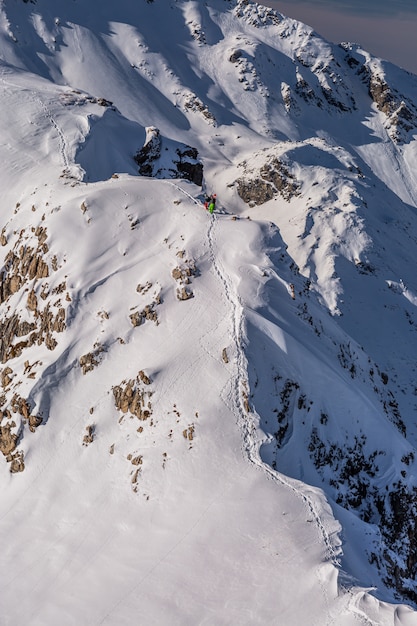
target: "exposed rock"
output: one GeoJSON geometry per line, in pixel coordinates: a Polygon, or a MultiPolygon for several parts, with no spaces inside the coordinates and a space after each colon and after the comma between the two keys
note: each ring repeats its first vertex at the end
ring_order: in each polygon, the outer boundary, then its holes
{"type": "Polygon", "coordinates": [[[194,297],[194,295],[192,291],[188,290],[184,287],[177,289],[177,299],[181,301],[184,301],[190,299],[194,297]]]}
{"type": "Polygon", "coordinates": [[[160,131],[154,126],[146,128],[146,139],[144,145],[137,153],[134,158],[134,159],[139,166],[139,175],[153,177],[153,163],[159,159],[161,155],[161,142],[160,131]]]}
{"type": "Polygon", "coordinates": [[[307,103],[313,103],[320,108],[322,107],[322,101],[318,97],[313,89],[307,82],[301,74],[297,72],[297,78],[295,87],[294,92],[300,97],[307,103]]]}
{"type": "MultiPolygon", "coordinates": [[[[176,292],[177,298],[179,300],[187,300],[194,297],[193,293],[189,287],[188,287],[191,283],[191,277],[198,275],[198,270],[193,259],[188,259],[180,266],[175,267],[172,271],[172,276],[180,285],[176,292]]],[[[184,255],[183,253],[181,259],[184,255]]]]}
{"type": "Polygon", "coordinates": [[[94,441],[95,435],[95,425],[91,424],[93,425],[87,425],[86,428],[86,433],[83,438],[83,446],[87,446],[94,441]]]}
{"type": "Polygon", "coordinates": [[[142,312],[136,312],[130,315],[130,319],[133,326],[135,327],[139,326],[143,323],[144,319],[144,318],[141,313],[142,312]]]}
{"type": "Polygon", "coordinates": [[[126,381],[117,386],[113,387],[113,392],[116,408],[125,414],[129,413],[136,416],[140,420],[147,420],[152,414],[152,408],[149,399],[152,395],[152,391],[146,392],[140,388],[139,383],[140,379],[139,374],[137,378],[138,379],[126,381]]]}
{"type": "Polygon", "coordinates": [[[13,370],[9,367],[5,367],[1,372],[1,386],[4,388],[8,387],[12,381],[12,377],[11,374],[13,374],[13,370]]]}
{"type": "Polygon", "coordinates": [[[17,425],[13,422],[12,422],[0,427],[0,451],[5,457],[12,453],[15,449],[17,445],[18,439],[18,435],[11,430],[17,425]]]}
{"type": "MultiPolygon", "coordinates": [[[[381,572],[385,572],[385,583],[399,592],[402,597],[417,603],[417,594],[415,590],[415,578],[417,574],[417,533],[415,520],[417,516],[417,488],[409,485],[398,480],[392,484],[388,482],[381,485],[378,480],[380,475],[379,463],[386,454],[384,450],[369,450],[369,443],[364,435],[356,436],[351,446],[334,441],[325,441],[319,434],[318,429],[313,429],[309,446],[309,451],[313,462],[319,474],[325,476],[331,467],[330,487],[334,492],[336,503],[349,510],[354,510],[366,523],[377,524],[381,534],[382,551],[379,556],[371,552],[371,561],[376,561],[381,572]]],[[[405,456],[402,460],[406,466],[414,462],[414,456],[411,452],[411,456],[405,456]]]]}
{"type": "Polygon", "coordinates": [[[201,114],[204,119],[210,124],[214,126],[216,125],[216,120],[214,115],[210,111],[207,105],[202,102],[195,94],[191,93],[186,96],[184,104],[185,111],[192,111],[201,114]]]}
{"type": "Polygon", "coordinates": [[[182,270],[178,267],[177,267],[172,270],[172,277],[175,278],[173,279],[178,281],[182,280],[182,270]]]}
{"type": "Polygon", "coordinates": [[[139,379],[146,385],[150,385],[152,381],[151,380],[145,373],[142,369],[138,374],[139,379]]]}
{"type": "Polygon", "coordinates": [[[190,181],[199,186],[201,186],[203,182],[203,164],[198,159],[198,152],[195,148],[187,147],[182,150],[177,148],[176,152],[178,156],[178,160],[173,162],[177,168],[179,178],[183,178],[190,181]]]}
{"type": "Polygon", "coordinates": [[[20,355],[24,347],[34,344],[38,337],[37,333],[33,333],[26,341],[13,345],[13,340],[17,337],[27,336],[31,332],[36,330],[36,323],[20,322],[18,314],[16,314],[9,318],[4,318],[0,323],[0,359],[2,363],[6,363],[10,359],[20,355]]]}
{"type": "Polygon", "coordinates": [[[385,126],[392,140],[398,143],[405,141],[409,132],[414,131],[417,127],[417,109],[413,102],[410,101],[395,90],[391,88],[381,75],[377,73],[367,66],[362,66],[358,69],[358,73],[364,75],[368,86],[369,95],[375,103],[379,111],[385,114],[386,118],[385,126]]]}
{"type": "Polygon", "coordinates": [[[235,13],[238,18],[243,18],[251,25],[257,28],[273,25],[279,25],[283,18],[280,13],[270,8],[250,2],[247,0],[239,0],[235,9],[235,13]]]}
{"type": "Polygon", "coordinates": [[[22,416],[25,421],[29,426],[29,430],[34,433],[36,429],[41,423],[42,425],[43,420],[41,416],[33,415],[31,412],[31,408],[28,400],[15,393],[12,398],[10,403],[10,407],[13,413],[17,413],[22,416]]]}
{"type": "Polygon", "coordinates": [[[134,457],[130,454],[129,454],[127,458],[131,463],[131,464],[135,466],[139,466],[143,464],[143,456],[141,455],[134,457]]]}
{"type": "Polygon", "coordinates": [[[131,481],[133,488],[133,489],[136,493],[137,489],[137,486],[138,478],[141,472],[141,469],[139,468],[133,473],[131,481]]]}
{"type": "Polygon", "coordinates": [[[149,280],[145,285],[138,284],[136,290],[137,292],[142,294],[142,295],[146,294],[149,289],[151,289],[153,285],[152,284],[149,280]]]}
{"type": "Polygon", "coordinates": [[[37,427],[42,424],[43,420],[41,416],[31,415],[28,416],[29,430],[33,433],[37,427]]]}
{"type": "Polygon", "coordinates": [[[13,455],[11,455],[10,466],[10,472],[14,474],[15,473],[19,473],[23,471],[24,471],[25,467],[24,460],[24,455],[23,451],[18,451],[13,455]]]}
{"type": "Polygon", "coordinates": [[[146,138],[144,146],[140,149],[134,157],[134,159],[139,166],[139,174],[143,176],[161,178],[183,178],[201,186],[203,181],[203,166],[198,157],[198,151],[193,147],[166,139],[162,139],[159,129],[149,126],[146,130],[146,138]]]}
{"type": "Polygon", "coordinates": [[[233,51],[229,58],[229,61],[232,63],[236,63],[241,57],[243,53],[242,50],[238,49],[237,49],[233,51]]]}
{"type": "Polygon", "coordinates": [[[183,437],[189,441],[193,441],[195,432],[195,428],[194,424],[192,424],[189,426],[183,432],[183,437]]]}
{"type": "Polygon", "coordinates": [[[200,44],[203,45],[206,43],[206,38],[201,24],[197,23],[194,21],[189,21],[188,20],[187,25],[189,28],[191,36],[200,44]]]}
{"type": "Polygon", "coordinates": [[[30,311],[36,311],[37,309],[37,297],[33,289],[29,292],[27,300],[27,306],[30,311]]]}
{"type": "MultiPolygon", "coordinates": [[[[4,363],[13,358],[20,356],[23,350],[36,344],[40,345],[44,343],[49,350],[53,350],[58,343],[52,334],[63,332],[66,327],[65,322],[66,312],[62,306],[56,314],[48,304],[43,310],[39,310],[39,301],[33,286],[28,292],[26,303],[27,309],[33,316],[33,321],[21,321],[17,312],[11,316],[0,319],[0,360],[4,363]],[[15,338],[21,338],[25,339],[15,343],[15,338]]],[[[37,248],[22,243],[25,231],[21,231],[18,239],[13,249],[9,251],[5,258],[3,268],[0,274],[0,303],[6,302],[9,298],[26,286],[29,281],[41,281],[49,276],[50,272],[48,265],[43,256],[48,252],[46,228],[40,226],[31,229],[38,240],[37,248]]],[[[40,297],[45,301],[49,294],[47,283],[43,283],[40,289],[40,297]]],[[[55,272],[58,268],[57,260],[55,256],[50,264],[55,272]]],[[[53,293],[58,293],[61,284],[53,293]]]]}
{"type": "Polygon", "coordinates": [[[299,195],[299,185],[287,167],[276,157],[270,157],[258,171],[253,171],[241,177],[236,181],[238,194],[245,202],[260,205],[272,199],[278,194],[288,201],[294,196],[299,195]]]}
{"type": "Polygon", "coordinates": [[[159,324],[158,317],[155,308],[158,304],[156,301],[146,306],[141,312],[137,311],[130,315],[131,324],[135,327],[140,326],[146,320],[152,321],[157,325],[159,324]]]}
{"type": "Polygon", "coordinates": [[[91,371],[100,364],[101,360],[101,356],[104,351],[104,347],[98,344],[93,351],[84,355],[80,357],[79,362],[83,372],[83,375],[91,371]]]}
{"type": "Polygon", "coordinates": [[[296,105],[294,98],[292,96],[291,88],[290,87],[287,83],[283,82],[281,84],[281,94],[284,104],[285,108],[288,113],[297,106],[296,105]]]}

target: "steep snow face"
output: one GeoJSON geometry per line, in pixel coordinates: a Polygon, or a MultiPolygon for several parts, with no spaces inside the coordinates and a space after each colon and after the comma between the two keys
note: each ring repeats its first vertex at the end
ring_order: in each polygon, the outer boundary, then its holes
{"type": "Polygon", "coordinates": [[[249,0],[100,2],[100,9],[78,2],[5,0],[0,9],[0,137],[2,202],[0,300],[0,414],[1,532],[7,546],[0,558],[8,579],[1,592],[4,624],[128,624],[140,612],[148,623],[315,623],[407,625],[415,622],[415,610],[382,602],[416,602],[415,576],[417,567],[415,449],[417,439],[415,395],[416,258],[416,78],[374,58],[356,46],[328,44],[310,28],[249,0]],[[213,219],[203,211],[203,192],[218,192],[217,212],[213,219]],[[26,595],[16,602],[18,580],[26,595]]]}

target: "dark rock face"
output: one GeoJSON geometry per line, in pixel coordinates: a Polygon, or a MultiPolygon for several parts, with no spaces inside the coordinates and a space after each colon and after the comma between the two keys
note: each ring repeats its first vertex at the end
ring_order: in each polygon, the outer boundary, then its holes
{"type": "Polygon", "coordinates": [[[153,165],[161,157],[161,138],[159,129],[152,127],[147,129],[146,141],[144,145],[135,156],[134,159],[139,166],[139,174],[143,176],[153,177],[153,165]]]}
{"type": "Polygon", "coordinates": [[[199,186],[201,186],[203,181],[203,167],[202,163],[198,161],[198,151],[194,148],[186,147],[185,150],[176,149],[179,160],[173,162],[176,164],[179,177],[189,180],[199,186]]]}
{"type": "Polygon", "coordinates": [[[229,58],[229,60],[231,63],[235,63],[241,58],[243,53],[242,50],[238,49],[237,49],[233,51],[229,58]]]}
{"type": "Polygon", "coordinates": [[[147,134],[144,146],[138,151],[134,158],[135,162],[139,165],[139,174],[143,176],[159,178],[182,178],[190,181],[199,186],[203,184],[203,164],[199,159],[197,149],[187,145],[177,143],[161,137],[159,129],[152,127],[146,129],[147,134]]]}

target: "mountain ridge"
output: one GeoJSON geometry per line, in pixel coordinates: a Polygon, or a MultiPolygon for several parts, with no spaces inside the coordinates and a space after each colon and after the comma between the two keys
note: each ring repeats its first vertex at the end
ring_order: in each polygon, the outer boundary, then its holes
{"type": "Polygon", "coordinates": [[[197,2],[103,3],[100,14],[91,7],[39,0],[32,2],[4,2],[1,8],[0,56],[3,216],[1,236],[1,470],[5,493],[1,514],[2,533],[11,543],[1,560],[9,580],[3,591],[4,623],[128,623],[139,609],[152,623],[255,623],[300,622],[410,624],[415,618],[415,596],[416,538],[414,333],[416,325],[417,286],[412,261],[415,256],[417,183],[412,171],[416,147],[416,78],[351,44],[331,45],[306,26],[249,0],[197,2]],[[201,168],[202,188],[172,165],[185,152],[201,168]],[[149,137],[157,137],[161,167],[138,171],[149,137]],[[218,209],[213,220],[203,211],[203,191],[218,192],[218,209]],[[17,580],[31,590],[16,607],[17,580]],[[299,605],[299,587],[310,609],[299,605]]]}

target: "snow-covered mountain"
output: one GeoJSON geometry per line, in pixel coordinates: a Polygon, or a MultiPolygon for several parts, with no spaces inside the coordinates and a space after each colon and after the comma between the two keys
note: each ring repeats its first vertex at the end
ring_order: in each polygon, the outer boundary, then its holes
{"type": "Polygon", "coordinates": [[[101,0],[3,0],[0,4],[0,187],[1,191],[0,376],[0,533],[0,625],[245,625],[417,625],[417,385],[416,381],[417,309],[417,173],[417,78],[351,44],[332,45],[302,24],[249,0],[101,0]],[[218,193],[214,217],[203,208],[204,193],[218,193]]]}

